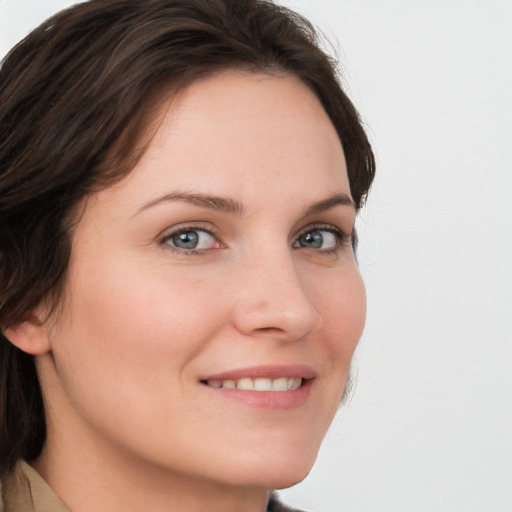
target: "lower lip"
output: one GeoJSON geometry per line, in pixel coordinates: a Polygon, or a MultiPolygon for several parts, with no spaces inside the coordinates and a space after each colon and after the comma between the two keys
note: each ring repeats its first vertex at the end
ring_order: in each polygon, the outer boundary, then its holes
{"type": "Polygon", "coordinates": [[[297,408],[305,404],[309,397],[312,387],[313,379],[309,379],[303,383],[300,387],[294,390],[282,391],[259,391],[225,388],[217,388],[205,385],[207,389],[221,397],[245,403],[250,406],[273,410],[284,410],[297,408]]]}

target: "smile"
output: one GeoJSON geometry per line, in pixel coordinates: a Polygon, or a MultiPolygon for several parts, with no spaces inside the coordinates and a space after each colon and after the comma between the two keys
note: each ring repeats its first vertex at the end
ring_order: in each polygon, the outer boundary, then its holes
{"type": "Polygon", "coordinates": [[[205,381],[206,385],[217,388],[237,389],[251,391],[275,391],[279,392],[286,391],[292,391],[298,389],[303,384],[303,379],[299,377],[282,377],[280,378],[241,378],[237,380],[232,379],[220,380],[209,380],[205,381]]]}
{"type": "Polygon", "coordinates": [[[199,380],[204,389],[208,391],[212,399],[233,400],[246,406],[255,407],[270,410],[279,410],[294,409],[302,406],[307,402],[318,376],[316,371],[307,365],[292,364],[288,365],[265,365],[226,371],[219,373],[204,376],[199,380]]]}

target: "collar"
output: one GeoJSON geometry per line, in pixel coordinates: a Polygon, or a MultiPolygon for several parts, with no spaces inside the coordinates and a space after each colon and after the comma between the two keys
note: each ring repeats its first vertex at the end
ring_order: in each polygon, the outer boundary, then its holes
{"type": "Polygon", "coordinates": [[[3,481],[1,487],[1,493],[3,505],[6,511],[43,512],[71,512],[69,508],[64,504],[37,471],[24,461],[20,461],[15,467],[14,471],[7,476],[3,481]]]}

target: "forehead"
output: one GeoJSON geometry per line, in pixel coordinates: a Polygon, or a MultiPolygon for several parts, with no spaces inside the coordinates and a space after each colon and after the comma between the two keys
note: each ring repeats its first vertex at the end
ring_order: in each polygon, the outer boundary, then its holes
{"type": "Polygon", "coordinates": [[[350,193],[343,150],[335,129],[314,93],[297,77],[237,72],[225,72],[196,81],[175,95],[162,106],[156,120],[156,130],[146,152],[128,178],[112,188],[131,190],[136,204],[137,195],[147,201],[170,189],[195,191],[233,197],[245,201],[265,191],[268,197],[303,196],[304,201],[319,200],[329,194],[341,192],[350,193]]]}

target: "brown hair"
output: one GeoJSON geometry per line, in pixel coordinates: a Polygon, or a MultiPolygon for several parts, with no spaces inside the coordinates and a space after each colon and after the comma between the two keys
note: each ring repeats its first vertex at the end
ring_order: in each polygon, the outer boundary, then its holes
{"type": "MultiPolygon", "coordinates": [[[[271,73],[290,73],[302,79],[317,95],[337,131],[345,153],[352,196],[357,208],[361,208],[374,176],[374,160],[370,146],[356,111],[339,84],[334,63],[319,47],[317,36],[309,22],[287,9],[262,0],[90,0],[57,14],[32,32],[8,54],[0,69],[0,323],[4,327],[19,322],[44,299],[51,297],[55,305],[65,277],[71,246],[71,220],[74,209],[87,194],[113,183],[131,171],[145,149],[141,140],[160,93],[179,90],[197,78],[230,68],[271,73]]],[[[10,470],[19,458],[33,460],[40,454],[46,435],[44,409],[33,357],[16,348],[0,335],[0,475],[10,470]]]]}

